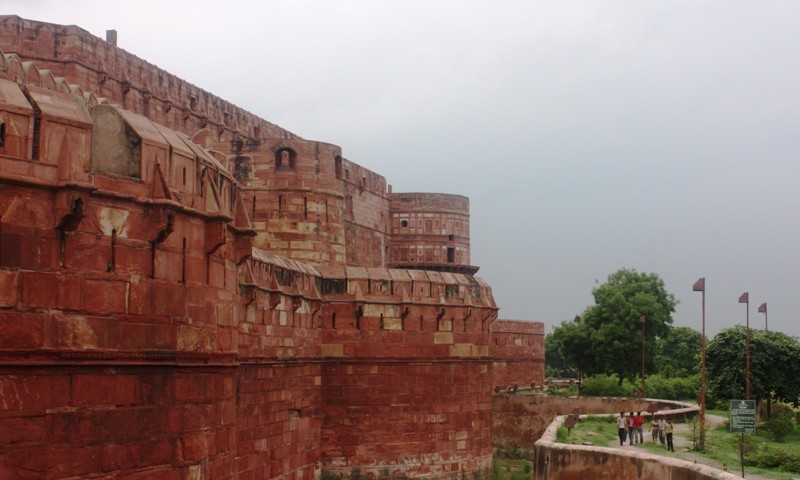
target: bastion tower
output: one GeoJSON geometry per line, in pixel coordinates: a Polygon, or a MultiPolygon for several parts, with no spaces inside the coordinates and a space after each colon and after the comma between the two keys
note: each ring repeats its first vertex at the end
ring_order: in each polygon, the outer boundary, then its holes
{"type": "Polygon", "coordinates": [[[79,28],[0,15],[0,478],[39,479],[101,478],[223,480],[314,480],[330,475],[353,478],[461,479],[492,469],[492,393],[500,384],[543,384],[543,332],[540,323],[500,321],[490,285],[478,276],[470,258],[468,198],[441,193],[393,193],[385,178],[346,158],[341,147],[300,137],[116,47],[116,34],[102,40],[79,28]]]}

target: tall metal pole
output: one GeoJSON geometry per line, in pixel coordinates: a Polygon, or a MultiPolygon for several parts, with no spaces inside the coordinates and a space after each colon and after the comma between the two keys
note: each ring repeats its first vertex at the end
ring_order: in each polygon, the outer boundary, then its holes
{"type": "Polygon", "coordinates": [[[760,313],[764,313],[765,319],[765,331],[768,331],[767,307],[767,305],[766,301],[759,306],[758,311],[760,313]]]}
{"type": "Polygon", "coordinates": [[[705,278],[701,277],[693,286],[693,291],[701,291],[702,295],[701,303],[702,307],[701,334],[701,384],[700,407],[699,433],[698,450],[704,450],[705,438],[706,383],[706,349],[705,326],[705,278]]]}
{"type": "MultiPolygon", "coordinates": [[[[582,373],[580,369],[579,368],[577,372],[578,380],[578,386],[577,393],[579,397],[581,395],[582,377],[582,373]]],[[[576,315],[573,320],[573,321],[576,325],[580,325],[581,321],[581,319],[580,315],[576,315]]]]}
{"type": "Polygon", "coordinates": [[[745,354],[746,358],[745,397],[746,400],[750,400],[750,340],[749,317],[749,296],[748,292],[744,292],[739,299],[739,303],[746,303],[746,339],[745,354]]]}
{"type": "Polygon", "coordinates": [[[642,371],[641,384],[642,382],[641,390],[642,394],[641,398],[646,398],[645,379],[645,357],[646,359],[645,350],[645,325],[646,319],[644,315],[639,318],[642,328],[642,371]]]}

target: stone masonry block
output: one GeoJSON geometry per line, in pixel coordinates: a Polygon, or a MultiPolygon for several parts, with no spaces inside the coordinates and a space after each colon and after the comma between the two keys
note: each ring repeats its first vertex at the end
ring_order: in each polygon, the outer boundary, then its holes
{"type": "Polygon", "coordinates": [[[0,311],[0,348],[33,348],[42,347],[44,342],[44,334],[45,316],[37,314],[25,314],[17,312],[13,312],[0,311]]]}
{"type": "Polygon", "coordinates": [[[25,272],[21,274],[22,292],[22,302],[24,306],[34,308],[52,308],[68,310],[80,310],[82,294],[81,289],[82,285],[81,278],[74,275],[64,275],[60,273],[25,272]]]}
{"type": "Polygon", "coordinates": [[[321,355],[331,357],[340,357],[344,355],[343,348],[343,344],[323,344],[321,347],[321,355]]]}
{"type": "Polygon", "coordinates": [[[18,274],[12,271],[0,270],[0,307],[12,307],[16,305],[18,301],[18,274]]]}
{"type": "Polygon", "coordinates": [[[95,314],[122,313],[126,313],[127,284],[119,281],[101,280],[94,280],[86,279],[83,287],[84,295],[84,312],[95,314]]]}
{"type": "Polygon", "coordinates": [[[434,344],[453,344],[453,332],[434,332],[434,344]]]}

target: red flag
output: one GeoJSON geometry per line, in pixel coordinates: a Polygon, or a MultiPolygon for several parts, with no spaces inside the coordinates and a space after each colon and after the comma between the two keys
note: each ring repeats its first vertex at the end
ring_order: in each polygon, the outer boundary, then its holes
{"type": "Polygon", "coordinates": [[[739,297],[738,302],[741,303],[748,303],[749,305],[749,296],[748,292],[745,292],[739,297]]]}
{"type": "Polygon", "coordinates": [[[763,303],[758,307],[758,312],[761,313],[767,313],[767,302],[763,303]]]}
{"type": "Polygon", "coordinates": [[[704,292],[705,290],[705,277],[702,277],[696,281],[693,286],[693,291],[700,291],[704,292]]]}

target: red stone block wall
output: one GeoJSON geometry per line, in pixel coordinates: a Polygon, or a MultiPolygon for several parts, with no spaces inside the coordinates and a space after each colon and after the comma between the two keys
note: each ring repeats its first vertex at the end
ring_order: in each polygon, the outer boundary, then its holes
{"type": "Polygon", "coordinates": [[[276,479],[314,480],[319,477],[319,463],[321,447],[321,372],[319,362],[292,364],[281,362],[271,362],[270,364],[244,363],[237,370],[236,434],[237,438],[237,447],[235,471],[237,480],[276,479]]]}
{"type": "Polygon", "coordinates": [[[235,394],[233,371],[227,368],[202,367],[185,369],[155,362],[129,366],[88,360],[91,356],[77,353],[73,358],[34,366],[3,365],[0,369],[0,396],[3,408],[0,417],[0,478],[36,480],[70,478],[99,478],[173,479],[198,478],[232,479],[236,447],[234,416],[235,394]]]}
{"type": "Polygon", "coordinates": [[[495,386],[505,389],[510,386],[517,385],[521,388],[536,385],[544,385],[545,380],[544,367],[545,360],[544,349],[544,325],[540,322],[517,321],[507,320],[498,320],[492,324],[492,342],[490,348],[491,355],[494,359],[492,376],[495,386]]]}
{"type": "Polygon", "coordinates": [[[334,474],[352,475],[355,470],[371,478],[378,478],[382,475],[403,475],[417,479],[458,479],[491,469],[491,406],[488,364],[482,361],[423,361],[416,362],[370,361],[347,360],[326,362],[323,367],[324,422],[323,429],[323,471],[334,474]]]}
{"type": "Polygon", "coordinates": [[[476,292],[464,275],[400,270],[319,267],[322,283],[341,282],[338,292],[330,285],[323,295],[325,301],[321,314],[322,330],[323,382],[322,469],[331,474],[382,476],[406,475],[410,478],[440,479],[470,476],[491,469],[491,366],[488,354],[491,326],[496,310],[489,290],[482,285],[476,292]],[[447,303],[443,296],[449,285],[456,292],[447,303]]]}

